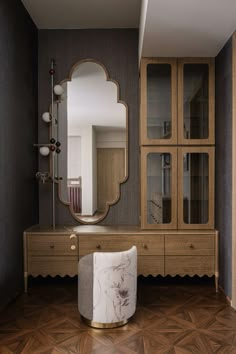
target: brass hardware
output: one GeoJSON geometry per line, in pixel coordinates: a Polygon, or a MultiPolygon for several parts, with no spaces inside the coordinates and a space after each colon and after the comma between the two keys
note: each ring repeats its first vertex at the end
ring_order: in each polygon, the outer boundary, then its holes
{"type": "Polygon", "coordinates": [[[71,250],[75,250],[76,248],[76,246],[75,245],[71,245],[71,250]]]}
{"type": "Polygon", "coordinates": [[[70,240],[75,239],[77,238],[75,234],[71,234],[70,236],[70,240]]]}
{"type": "Polygon", "coordinates": [[[97,244],[99,245],[96,245],[96,249],[101,249],[101,245],[97,244]]]}
{"type": "Polygon", "coordinates": [[[108,323],[103,323],[97,322],[87,319],[81,315],[82,320],[89,326],[92,327],[96,328],[100,328],[104,329],[107,328],[109,329],[119,327],[124,325],[128,323],[129,319],[118,322],[108,323]]]}
{"type": "Polygon", "coordinates": [[[147,244],[143,244],[143,248],[145,249],[149,249],[148,248],[147,244]]]}

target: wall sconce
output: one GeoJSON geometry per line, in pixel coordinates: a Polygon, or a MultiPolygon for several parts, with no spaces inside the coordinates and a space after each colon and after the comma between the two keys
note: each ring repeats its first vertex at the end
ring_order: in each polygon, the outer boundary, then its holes
{"type": "MultiPolygon", "coordinates": [[[[43,184],[47,181],[52,182],[52,226],[55,231],[55,183],[58,183],[59,177],[55,175],[55,161],[56,157],[55,156],[61,152],[60,145],[61,147],[61,143],[53,138],[51,138],[50,143],[42,144],[34,144],[34,146],[38,147],[40,155],[47,156],[51,155],[51,171],[52,177],[47,173],[37,172],[36,177],[38,180],[42,180],[43,184]]],[[[51,67],[49,72],[51,79],[51,110],[42,114],[42,120],[46,123],[52,123],[52,130],[53,132],[53,127],[57,127],[57,132],[54,133],[58,136],[58,106],[60,102],[60,97],[64,92],[64,88],[60,85],[54,85],[55,65],[55,61],[53,58],[51,61],[51,67]],[[54,115],[54,106],[55,102],[57,109],[57,115],[54,115]]]]}
{"type": "Polygon", "coordinates": [[[52,117],[50,113],[48,112],[44,112],[42,115],[42,120],[47,123],[50,123],[52,121],[52,117]]]}
{"type": "Polygon", "coordinates": [[[62,86],[60,85],[55,85],[54,87],[54,91],[55,95],[60,96],[64,93],[64,90],[62,86]]]}
{"type": "Polygon", "coordinates": [[[39,149],[40,154],[43,156],[48,156],[50,152],[50,151],[49,147],[45,146],[41,146],[39,149]]]}

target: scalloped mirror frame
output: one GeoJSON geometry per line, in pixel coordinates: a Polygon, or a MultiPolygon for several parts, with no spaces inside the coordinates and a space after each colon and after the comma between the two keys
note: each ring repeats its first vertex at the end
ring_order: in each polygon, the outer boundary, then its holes
{"type": "MultiPolygon", "coordinates": [[[[72,76],[77,67],[82,64],[86,62],[91,62],[101,66],[104,71],[106,75],[106,81],[111,82],[116,85],[117,93],[117,103],[125,105],[126,117],[126,141],[125,164],[125,169],[126,173],[123,179],[119,183],[118,193],[114,200],[106,202],[105,212],[102,214],[95,220],[94,219],[90,221],[87,220],[89,217],[78,216],[74,211],[71,203],[63,200],[61,196],[62,195],[61,190],[61,183],[60,179],[57,184],[58,186],[58,197],[60,202],[64,205],[69,207],[70,212],[74,219],[80,222],[81,224],[90,225],[96,224],[103,220],[107,215],[111,206],[117,204],[120,199],[121,195],[121,185],[127,181],[129,175],[128,170],[128,150],[129,152],[128,145],[128,138],[129,134],[128,127],[129,127],[128,120],[128,106],[126,102],[120,99],[119,94],[120,96],[120,88],[119,83],[115,80],[110,78],[108,71],[104,65],[98,61],[93,59],[82,59],[75,63],[72,67],[69,72],[68,78],[63,80],[58,84],[62,85],[66,82],[72,81],[72,76]],[[86,220],[83,219],[86,218],[86,220]]],[[[51,138],[52,129],[50,129],[50,136],[51,138]]],[[[52,168],[52,164],[50,161],[50,169],[52,168]]]]}

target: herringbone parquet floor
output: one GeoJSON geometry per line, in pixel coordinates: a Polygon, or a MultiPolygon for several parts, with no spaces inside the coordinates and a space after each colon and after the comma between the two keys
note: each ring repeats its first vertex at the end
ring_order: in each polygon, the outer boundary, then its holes
{"type": "Polygon", "coordinates": [[[236,353],[236,313],[226,302],[222,294],[215,295],[213,283],[185,284],[178,282],[168,284],[166,281],[152,280],[141,278],[138,282],[138,301],[137,312],[128,325],[112,330],[105,330],[91,329],[82,323],[77,309],[77,280],[67,282],[43,281],[37,283],[32,281],[29,291],[29,295],[22,295],[4,311],[0,315],[0,353],[44,353],[61,354],[65,353],[94,354],[182,354],[197,353],[201,354],[220,353],[236,353]]]}

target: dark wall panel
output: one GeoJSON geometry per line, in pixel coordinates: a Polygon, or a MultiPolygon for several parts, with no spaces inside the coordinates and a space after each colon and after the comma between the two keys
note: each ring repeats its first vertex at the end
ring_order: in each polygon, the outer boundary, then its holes
{"type": "Polygon", "coordinates": [[[0,240],[0,308],[10,301],[23,286],[23,230],[31,225],[38,222],[38,201],[37,184],[33,178],[37,169],[37,155],[34,150],[33,143],[37,141],[37,38],[37,30],[20,0],[0,1],[0,119],[1,123],[0,134],[0,240]]]}
{"type": "Polygon", "coordinates": [[[216,189],[215,193],[216,197],[216,206],[215,210],[216,222],[216,227],[220,232],[220,284],[226,293],[230,298],[232,294],[232,210],[232,127],[232,39],[230,39],[216,58],[216,189]]]}
{"type": "MultiPolygon", "coordinates": [[[[56,61],[56,70],[55,79],[58,82],[68,77],[68,74],[73,64],[82,59],[89,58],[96,60],[105,65],[109,73],[110,77],[118,82],[120,86],[120,98],[128,104],[129,112],[129,179],[121,188],[121,198],[118,204],[110,208],[109,214],[102,223],[105,224],[139,224],[139,192],[140,188],[139,181],[139,151],[138,140],[139,114],[138,87],[139,83],[138,64],[138,30],[132,29],[122,29],[120,30],[43,30],[39,31],[39,142],[47,142],[49,129],[41,119],[41,114],[48,109],[50,101],[50,77],[49,73],[50,62],[53,57],[56,61]]],[[[40,225],[50,225],[52,221],[51,202],[51,186],[49,184],[40,186],[39,199],[40,225]]],[[[58,224],[76,224],[78,223],[70,214],[67,208],[58,202],[56,212],[58,224]]],[[[48,170],[48,158],[39,157],[39,168],[42,172],[48,170]]]]}

